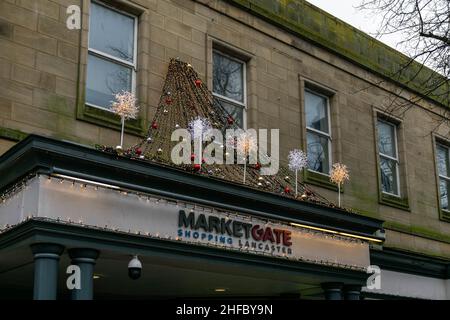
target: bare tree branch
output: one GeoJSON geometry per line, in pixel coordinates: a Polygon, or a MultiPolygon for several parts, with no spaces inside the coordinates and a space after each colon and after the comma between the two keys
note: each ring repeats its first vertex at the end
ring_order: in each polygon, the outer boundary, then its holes
{"type": "MultiPolygon", "coordinates": [[[[432,105],[429,110],[437,122],[436,131],[440,128],[443,123],[450,125],[450,6],[450,0],[361,0],[360,10],[368,10],[382,18],[378,29],[377,36],[400,33],[403,39],[398,43],[398,47],[410,57],[397,67],[388,77],[399,81],[403,84],[416,87],[418,95],[408,93],[411,98],[404,100],[407,93],[401,86],[386,96],[384,107],[390,113],[403,115],[415,105],[420,103],[424,99],[429,98],[435,101],[441,101],[440,105],[432,105]]],[[[386,81],[380,81],[377,86],[386,81]]]]}

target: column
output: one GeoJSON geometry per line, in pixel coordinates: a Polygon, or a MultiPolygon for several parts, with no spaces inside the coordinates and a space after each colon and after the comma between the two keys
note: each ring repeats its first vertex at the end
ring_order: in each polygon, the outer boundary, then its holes
{"type": "Polygon", "coordinates": [[[94,249],[82,248],[75,248],[73,249],[69,249],[69,255],[72,260],[72,264],[79,266],[80,270],[80,281],[81,289],[72,289],[72,300],[93,300],[93,281],[94,267],[97,259],[99,255],[99,251],[94,249]]]}
{"type": "Polygon", "coordinates": [[[361,300],[360,294],[361,292],[361,286],[359,285],[345,285],[344,288],[344,294],[345,300],[361,300]]]}
{"type": "Polygon", "coordinates": [[[58,273],[60,256],[64,250],[64,246],[58,244],[48,243],[38,243],[30,245],[34,257],[34,285],[33,300],[56,300],[57,295],[58,273]]]}
{"type": "Polygon", "coordinates": [[[343,285],[342,283],[334,282],[330,282],[326,283],[321,283],[322,288],[324,291],[325,299],[328,300],[343,300],[342,291],[343,285]]]}

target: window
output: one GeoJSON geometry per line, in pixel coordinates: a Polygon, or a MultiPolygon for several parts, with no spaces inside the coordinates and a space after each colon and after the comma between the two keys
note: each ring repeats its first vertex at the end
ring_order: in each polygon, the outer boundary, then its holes
{"type": "Polygon", "coordinates": [[[307,144],[308,168],[313,171],[328,175],[330,173],[331,159],[331,135],[329,109],[329,99],[325,96],[305,89],[305,112],[306,116],[307,144]]]}
{"type": "Polygon", "coordinates": [[[382,192],[391,195],[399,197],[400,196],[399,173],[398,142],[397,144],[397,127],[396,125],[383,120],[377,119],[378,144],[380,165],[382,192]]]}
{"type": "Polygon", "coordinates": [[[103,109],[110,109],[114,94],[123,91],[135,92],[136,55],[137,23],[137,18],[128,14],[92,1],[90,12],[89,37],[86,90],[86,104],[103,109]]]}
{"type": "Polygon", "coordinates": [[[239,60],[224,54],[214,49],[213,54],[213,94],[220,102],[220,103],[233,118],[238,126],[245,129],[246,93],[246,66],[245,62],[239,60]]]}
{"type": "Polygon", "coordinates": [[[441,209],[446,211],[450,211],[449,205],[449,201],[448,197],[450,188],[450,162],[449,151],[450,153],[449,147],[445,146],[441,144],[437,144],[437,162],[439,178],[439,191],[440,197],[441,209]]]}

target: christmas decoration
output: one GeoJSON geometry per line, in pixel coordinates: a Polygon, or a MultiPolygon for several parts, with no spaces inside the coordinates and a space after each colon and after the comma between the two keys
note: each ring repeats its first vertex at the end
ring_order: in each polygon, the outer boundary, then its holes
{"type": "Polygon", "coordinates": [[[123,146],[123,142],[125,121],[131,119],[135,119],[139,111],[139,108],[136,103],[136,97],[132,93],[125,91],[121,91],[123,92],[114,95],[115,100],[112,104],[112,111],[116,114],[121,117],[121,129],[120,144],[117,148],[122,151],[123,146]]]}
{"type": "Polygon", "coordinates": [[[345,164],[336,163],[334,164],[333,164],[330,178],[331,182],[332,182],[338,185],[338,206],[341,207],[341,197],[340,193],[341,188],[341,184],[345,183],[345,181],[349,180],[349,172],[345,164]]]}
{"type": "Polygon", "coordinates": [[[307,166],[308,162],[308,160],[306,154],[301,150],[296,149],[291,151],[290,151],[288,156],[289,164],[289,168],[290,170],[295,172],[295,195],[297,198],[298,194],[298,171],[302,170],[307,166]]]}
{"type": "Polygon", "coordinates": [[[247,183],[246,182],[247,163],[250,153],[256,152],[257,148],[257,145],[256,138],[252,135],[247,132],[243,132],[238,138],[237,148],[239,152],[239,153],[244,155],[244,163],[243,184],[247,183]]]}
{"type": "Polygon", "coordinates": [[[192,139],[194,140],[194,144],[198,144],[198,150],[196,150],[198,157],[199,161],[197,163],[199,162],[202,157],[202,149],[203,141],[206,135],[208,135],[212,129],[212,127],[208,119],[206,118],[198,117],[193,120],[190,121],[188,125],[188,129],[191,134],[192,139]]]}
{"type": "MultiPolygon", "coordinates": [[[[114,185],[109,185],[93,181],[80,179],[75,177],[67,176],[41,175],[43,174],[32,173],[8,188],[0,195],[1,203],[5,203],[10,200],[19,195],[20,192],[27,189],[30,184],[36,179],[45,179],[45,183],[54,184],[69,184],[73,190],[96,192],[103,192],[106,190],[131,198],[143,200],[149,203],[164,203],[174,205],[181,208],[191,208],[189,212],[215,212],[216,208],[176,199],[163,197],[122,188],[114,185]]],[[[149,232],[144,230],[121,230],[115,226],[101,225],[88,225],[81,216],[74,219],[67,217],[61,217],[51,218],[39,216],[29,215],[21,220],[18,224],[11,225],[7,224],[0,227],[0,234],[22,223],[33,219],[36,220],[49,221],[80,226],[88,228],[108,230],[123,233],[152,236],[149,232]]],[[[289,223],[278,221],[272,221],[269,219],[263,219],[266,224],[276,224],[281,229],[295,227],[296,231],[311,235],[325,239],[335,239],[354,244],[366,245],[366,242],[361,240],[358,236],[354,236],[350,234],[324,230],[320,231],[306,225],[294,223],[289,223]]],[[[261,222],[261,217],[256,217],[246,214],[245,216],[235,212],[225,212],[226,220],[245,219],[251,224],[254,218],[261,222]]],[[[155,232],[154,237],[170,239],[169,234],[161,235],[155,232]]],[[[317,262],[308,258],[307,260],[317,262]]]]}
{"type": "MultiPolygon", "coordinates": [[[[189,156],[195,154],[194,158],[190,163],[177,165],[172,162],[171,155],[173,148],[178,142],[171,141],[171,136],[175,129],[188,128],[191,121],[199,118],[209,122],[210,126],[222,132],[224,137],[227,129],[240,129],[231,114],[225,109],[220,100],[216,99],[203,83],[197,86],[195,81],[200,79],[198,73],[188,64],[176,59],[172,59],[169,64],[166,79],[163,86],[162,93],[154,117],[150,123],[146,136],[134,146],[127,150],[119,151],[108,146],[97,146],[98,150],[130,158],[168,166],[173,166],[193,174],[203,174],[205,179],[209,178],[220,179],[241,184],[245,173],[245,187],[254,188],[260,191],[275,193],[284,197],[295,198],[294,189],[294,174],[288,167],[281,164],[278,174],[271,176],[264,176],[264,180],[257,179],[261,176],[261,163],[268,163],[264,157],[258,159],[258,163],[250,166],[247,162],[244,166],[237,164],[208,164],[203,162],[203,157],[197,148],[191,149],[189,156]],[[196,168],[191,163],[195,160],[201,166],[196,168]],[[140,155],[135,151],[139,148],[141,151],[140,155]],[[284,192],[287,186],[290,192],[284,192]],[[170,96],[171,104],[167,103],[170,96]]],[[[298,181],[297,186],[299,194],[306,196],[296,198],[300,201],[307,201],[329,207],[335,206],[326,199],[318,194],[309,190],[307,186],[298,181]]],[[[237,144],[233,142],[234,149],[228,149],[228,141],[214,141],[218,148],[222,147],[224,159],[228,156],[233,156],[236,161],[237,144]]]]}

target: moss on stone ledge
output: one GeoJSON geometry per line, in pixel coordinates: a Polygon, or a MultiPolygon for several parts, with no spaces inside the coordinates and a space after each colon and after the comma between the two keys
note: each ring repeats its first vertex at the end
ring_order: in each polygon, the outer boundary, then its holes
{"type": "Polygon", "coordinates": [[[19,141],[23,139],[27,136],[27,134],[21,131],[13,129],[8,128],[0,127],[0,137],[3,138],[14,141],[19,141]]]}
{"type": "Polygon", "coordinates": [[[415,225],[408,226],[403,224],[391,221],[386,221],[384,224],[384,228],[417,236],[434,240],[439,241],[450,244],[450,236],[442,233],[433,229],[415,225]]]}

